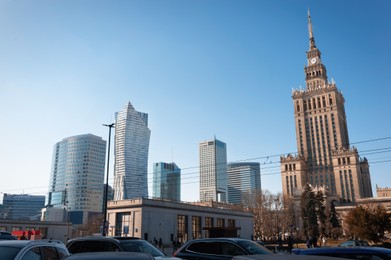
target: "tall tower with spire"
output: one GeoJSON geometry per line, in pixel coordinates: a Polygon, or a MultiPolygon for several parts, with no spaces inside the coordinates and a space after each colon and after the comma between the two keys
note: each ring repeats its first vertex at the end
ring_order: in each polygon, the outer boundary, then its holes
{"type": "Polygon", "coordinates": [[[136,111],[130,102],[119,112],[116,113],[115,128],[114,153],[115,157],[114,174],[114,180],[113,184],[114,192],[114,200],[122,200],[148,197],[148,174],[147,170],[150,134],[150,130],[148,127],[148,114],[136,111]]]}
{"type": "Polygon", "coordinates": [[[316,47],[311,18],[309,10],[308,11],[309,48],[306,54],[308,63],[304,67],[306,86],[304,90],[293,90],[292,95],[294,107],[294,112],[296,131],[297,155],[281,156],[281,174],[284,194],[290,196],[300,194],[307,182],[313,186],[323,186],[328,193],[336,195],[341,202],[352,202],[359,198],[372,197],[372,192],[368,161],[364,158],[360,158],[356,147],[350,147],[344,103],[346,101],[334,81],[328,82],[326,66],[322,63],[320,50],[316,47]]]}

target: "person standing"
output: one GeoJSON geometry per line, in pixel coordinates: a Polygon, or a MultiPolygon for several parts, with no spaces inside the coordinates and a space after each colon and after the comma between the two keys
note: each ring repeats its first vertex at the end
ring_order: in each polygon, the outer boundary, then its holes
{"type": "Polygon", "coordinates": [[[21,238],[20,236],[20,240],[26,240],[27,239],[25,235],[25,232],[23,232],[21,238]]]}
{"type": "Polygon", "coordinates": [[[310,238],[308,236],[306,239],[306,244],[307,248],[310,248],[311,246],[310,238]]]}
{"type": "Polygon", "coordinates": [[[326,243],[326,238],[324,235],[322,238],[322,245],[323,247],[327,246],[326,243]]]}
{"type": "Polygon", "coordinates": [[[289,235],[288,240],[288,251],[290,255],[292,252],[293,247],[294,243],[294,241],[291,235],[290,237],[289,235]]]}
{"type": "Polygon", "coordinates": [[[162,238],[159,238],[159,242],[158,243],[160,250],[163,250],[163,247],[162,238]]]}

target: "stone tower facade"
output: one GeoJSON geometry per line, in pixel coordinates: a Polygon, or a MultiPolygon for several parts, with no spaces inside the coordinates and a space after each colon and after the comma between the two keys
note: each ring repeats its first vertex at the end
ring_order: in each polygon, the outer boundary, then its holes
{"type": "Polygon", "coordinates": [[[306,89],[293,90],[292,95],[293,100],[298,154],[282,156],[280,160],[281,164],[281,172],[284,195],[292,196],[300,193],[307,183],[313,186],[323,186],[329,193],[337,196],[341,202],[353,202],[360,198],[372,197],[372,192],[368,161],[364,158],[360,158],[356,148],[350,146],[344,103],[346,103],[341,91],[337,87],[334,81],[328,81],[326,68],[321,59],[321,52],[316,46],[313,34],[311,18],[308,11],[309,49],[306,53],[307,59],[307,64],[304,69],[306,84],[306,89]]]}

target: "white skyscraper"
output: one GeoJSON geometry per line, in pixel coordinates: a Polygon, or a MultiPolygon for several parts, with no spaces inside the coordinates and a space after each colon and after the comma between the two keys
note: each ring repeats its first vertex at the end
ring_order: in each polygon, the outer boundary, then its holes
{"type": "Polygon", "coordinates": [[[116,113],[114,154],[115,156],[114,182],[113,186],[114,190],[114,200],[121,200],[137,198],[148,197],[148,183],[147,176],[148,156],[150,135],[150,131],[148,127],[148,114],[136,111],[129,102],[120,112],[116,113]]]}
{"type": "Polygon", "coordinates": [[[221,202],[227,202],[227,158],[226,145],[224,142],[214,139],[214,140],[202,142],[199,144],[200,180],[200,201],[209,201],[211,200],[221,202]]]}
{"type": "Polygon", "coordinates": [[[51,173],[50,177],[49,190],[47,205],[54,208],[63,208],[69,212],[68,218],[75,224],[83,224],[87,223],[90,216],[93,212],[101,214],[102,210],[104,181],[104,175],[106,148],[106,142],[100,137],[90,134],[85,134],[66,138],[55,144],[53,152],[51,173]]]}

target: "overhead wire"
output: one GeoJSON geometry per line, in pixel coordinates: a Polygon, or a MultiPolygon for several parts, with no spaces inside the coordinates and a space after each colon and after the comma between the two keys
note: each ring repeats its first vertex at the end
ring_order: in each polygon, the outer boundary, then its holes
{"type": "MultiPolygon", "coordinates": [[[[280,157],[285,155],[292,154],[298,154],[297,150],[296,152],[291,152],[279,154],[268,155],[250,158],[231,161],[226,163],[228,164],[232,163],[249,162],[259,162],[260,168],[260,173],[261,177],[267,176],[271,176],[281,174],[281,171],[273,171],[273,169],[280,168],[281,163],[280,161],[280,157]],[[278,160],[274,160],[274,158],[278,157],[278,160]]],[[[181,185],[188,185],[192,184],[199,183],[199,171],[200,166],[191,166],[189,167],[181,168],[181,185]],[[195,171],[191,171],[187,172],[187,170],[192,170],[195,169],[199,169],[195,171]],[[194,179],[198,179],[197,181],[190,181],[194,179]]],[[[382,148],[376,148],[363,150],[358,154],[362,156],[367,155],[382,154],[391,152],[391,147],[380,147],[382,148]]],[[[25,191],[30,190],[48,188],[43,192],[33,192],[30,194],[48,193],[49,189],[49,184],[48,186],[32,187],[23,188],[6,190],[0,193],[7,193],[18,190],[22,190],[25,191]]],[[[383,141],[391,139],[391,137],[381,137],[383,138],[378,138],[354,142],[350,143],[350,148],[354,144],[358,144],[371,143],[379,141],[383,141]]],[[[378,161],[372,161],[368,160],[370,164],[374,164],[387,163],[391,162],[391,157],[385,157],[378,161]]],[[[153,172],[147,173],[148,179],[148,186],[152,185],[154,181],[153,176],[153,172]]],[[[109,178],[109,183],[113,183],[114,177],[109,178]]],[[[311,151],[321,150],[321,148],[316,149],[312,149],[311,151]]],[[[312,160],[308,160],[305,162],[309,163],[313,162],[312,160]]],[[[323,157],[316,157],[320,159],[323,157]]]]}

